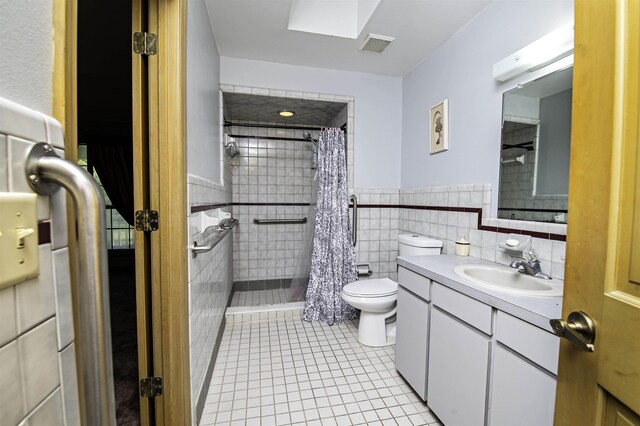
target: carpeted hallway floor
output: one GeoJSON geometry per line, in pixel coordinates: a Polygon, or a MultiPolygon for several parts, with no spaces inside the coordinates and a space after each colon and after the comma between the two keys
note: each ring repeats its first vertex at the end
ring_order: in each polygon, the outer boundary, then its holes
{"type": "Polygon", "coordinates": [[[133,251],[128,251],[124,253],[109,253],[109,262],[110,297],[113,363],[116,405],[117,424],[121,426],[139,425],[138,368],[136,322],[135,266],[133,251]]]}

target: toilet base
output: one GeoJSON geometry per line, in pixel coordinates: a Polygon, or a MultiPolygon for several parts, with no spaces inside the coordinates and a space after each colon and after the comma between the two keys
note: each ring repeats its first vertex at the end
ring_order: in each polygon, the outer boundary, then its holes
{"type": "Polygon", "coordinates": [[[372,313],[361,311],[358,329],[358,342],[364,345],[374,347],[381,347],[395,344],[395,339],[396,321],[386,323],[386,320],[396,314],[397,309],[395,308],[386,314],[372,313]]]}

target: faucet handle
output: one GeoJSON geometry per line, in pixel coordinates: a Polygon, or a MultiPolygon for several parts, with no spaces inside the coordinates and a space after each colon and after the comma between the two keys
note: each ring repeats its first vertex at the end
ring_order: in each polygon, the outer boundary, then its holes
{"type": "Polygon", "coordinates": [[[526,261],[530,263],[534,263],[539,261],[539,257],[535,249],[531,248],[523,252],[523,256],[526,261]]]}

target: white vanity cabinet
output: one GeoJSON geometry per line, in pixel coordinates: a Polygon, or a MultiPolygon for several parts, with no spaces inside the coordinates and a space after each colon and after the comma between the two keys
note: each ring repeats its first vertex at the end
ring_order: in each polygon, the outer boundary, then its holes
{"type": "Polygon", "coordinates": [[[526,360],[498,345],[494,352],[494,360],[491,372],[492,382],[490,399],[491,403],[489,419],[489,426],[538,426],[553,425],[556,380],[526,360]]]}
{"type": "Polygon", "coordinates": [[[492,306],[491,298],[483,298],[486,303],[400,266],[399,275],[396,356],[396,368],[441,421],[446,426],[553,426],[553,421],[559,348],[559,338],[549,331],[492,306]]]}
{"type": "Polygon", "coordinates": [[[553,425],[557,370],[559,349],[559,338],[550,333],[498,310],[496,322],[496,339],[498,343],[495,347],[491,372],[491,379],[489,421],[489,426],[511,426],[515,424],[523,426],[549,426],[553,425]]]}
{"type": "Polygon", "coordinates": [[[426,401],[427,391],[427,373],[428,351],[429,317],[430,280],[404,268],[400,267],[398,276],[397,311],[396,356],[395,362],[396,368],[421,398],[426,401]]]}
{"type": "Polygon", "coordinates": [[[429,365],[428,395],[427,402],[429,406],[444,424],[450,426],[485,425],[487,387],[491,342],[491,324],[492,308],[469,297],[433,282],[432,291],[432,303],[429,345],[430,350],[429,365]]]}

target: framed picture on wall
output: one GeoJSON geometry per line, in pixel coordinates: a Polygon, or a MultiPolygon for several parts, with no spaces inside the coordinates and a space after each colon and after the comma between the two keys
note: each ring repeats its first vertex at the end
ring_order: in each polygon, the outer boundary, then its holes
{"type": "Polygon", "coordinates": [[[429,128],[430,130],[429,136],[430,146],[430,154],[433,154],[444,151],[448,149],[448,100],[446,99],[431,107],[429,112],[430,122],[429,128]]]}

